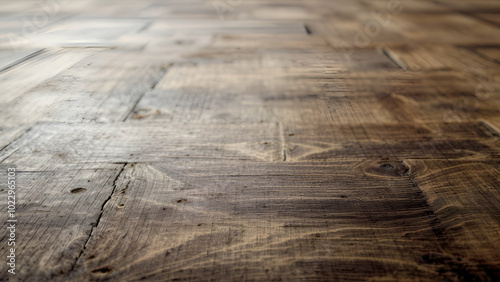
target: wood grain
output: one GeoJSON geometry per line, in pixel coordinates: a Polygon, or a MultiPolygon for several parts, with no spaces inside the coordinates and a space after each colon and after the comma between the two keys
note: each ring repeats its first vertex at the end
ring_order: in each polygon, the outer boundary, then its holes
{"type": "Polygon", "coordinates": [[[28,129],[23,127],[2,127],[4,128],[0,128],[0,150],[4,149],[7,146],[28,129]]]}
{"type": "MultiPolygon", "coordinates": [[[[15,166],[17,187],[16,276],[8,274],[6,261],[0,262],[0,281],[248,281],[500,281],[500,170],[500,49],[499,2],[479,0],[393,1],[378,0],[242,1],[155,0],[135,1],[28,1],[0,1],[0,210],[7,211],[7,169],[15,166]]],[[[6,213],[1,212],[0,255],[5,258],[9,252],[6,213]]]]}
{"type": "Polygon", "coordinates": [[[264,123],[242,125],[238,124],[175,124],[149,123],[147,127],[142,123],[94,123],[88,124],[42,123],[33,127],[25,136],[10,145],[7,149],[0,152],[0,160],[14,163],[25,168],[30,168],[48,162],[53,162],[71,164],[94,163],[117,163],[155,161],[167,161],[171,159],[189,159],[204,158],[226,160],[231,159],[248,160],[279,161],[282,155],[279,125],[275,123],[268,124],[264,123]]]}
{"type": "Polygon", "coordinates": [[[463,253],[459,257],[466,257],[465,261],[459,261],[458,265],[463,265],[464,279],[495,280],[499,275],[500,256],[497,251],[500,246],[498,239],[500,232],[499,216],[500,212],[499,198],[498,162],[425,161],[416,161],[410,166],[410,170],[414,170],[414,180],[426,197],[430,206],[435,212],[443,228],[443,236],[451,238],[445,243],[449,245],[451,254],[463,253]],[[471,262],[476,265],[465,266],[471,262]]]}
{"type": "Polygon", "coordinates": [[[477,48],[476,51],[481,54],[493,60],[498,63],[500,62],[500,47],[485,47],[481,48],[477,48]]]}
{"type": "MultiPolygon", "coordinates": [[[[117,183],[117,188],[76,269],[77,276],[86,279],[144,279],[148,280],[214,278],[224,275],[226,279],[317,279],[324,276],[337,279],[355,279],[361,271],[369,279],[393,279],[402,275],[411,278],[417,272],[420,279],[488,279],[494,277],[498,261],[495,250],[498,227],[498,205],[478,206],[474,199],[460,207],[462,213],[468,215],[467,225],[462,226],[461,214],[446,211],[435,196],[439,191],[431,189],[448,177],[436,171],[443,180],[419,183],[422,174],[429,173],[432,162],[424,170],[394,159],[371,161],[344,161],[326,164],[247,164],[241,167],[234,163],[224,164],[202,161],[166,164],[129,164],[117,183]],[[478,240],[477,228],[486,228],[482,234],[489,234],[487,239],[478,240]],[[468,212],[478,209],[484,210],[485,216],[476,217],[468,212]],[[462,240],[454,240],[456,232],[465,234],[462,240]],[[487,257],[475,257],[475,253],[483,254],[489,253],[487,257]]],[[[492,188],[498,183],[489,181],[477,196],[481,203],[488,197],[498,198],[498,192],[492,188]]],[[[467,187],[460,179],[468,166],[476,167],[477,163],[462,161],[463,171],[455,172],[454,183],[467,187]]],[[[477,168],[487,174],[492,168],[484,164],[477,168]]],[[[443,161],[434,161],[436,165],[443,165],[443,161]]]]}
{"type": "Polygon", "coordinates": [[[469,72],[479,76],[486,77],[494,73],[498,73],[500,69],[500,65],[494,62],[476,54],[464,48],[459,48],[454,46],[432,45],[427,46],[423,45],[418,46],[390,47],[389,50],[396,59],[401,61],[407,69],[416,71],[425,70],[438,70],[449,69],[464,72],[469,72]]]}
{"type": "Polygon", "coordinates": [[[107,54],[107,60],[101,60],[102,56],[98,55],[85,59],[60,73],[46,80],[17,98],[3,103],[4,110],[0,113],[0,118],[3,123],[12,125],[29,124],[42,121],[86,122],[95,121],[100,122],[124,120],[132,110],[135,105],[145,92],[151,89],[167,70],[169,64],[165,64],[147,57],[142,60],[134,53],[126,52],[117,52],[113,55],[107,54]],[[127,67],[123,62],[135,63],[134,67],[127,67]],[[117,63],[109,58],[117,60],[123,63],[117,63]],[[30,115],[23,114],[30,111],[30,115]]]}
{"type": "MultiPolygon", "coordinates": [[[[50,280],[62,273],[70,271],[74,266],[76,260],[83,249],[90,235],[100,216],[102,206],[107,198],[112,192],[114,180],[123,166],[118,164],[107,164],[61,165],[56,160],[36,167],[22,168],[15,162],[2,162],[2,171],[11,166],[17,167],[16,212],[17,225],[16,232],[16,255],[17,259],[16,264],[24,267],[16,267],[16,276],[12,280],[50,280]]],[[[7,190],[6,174],[2,173],[2,181],[0,185],[2,192],[7,190]]],[[[8,278],[7,264],[2,264],[0,269],[4,278],[8,278]]],[[[1,246],[1,253],[7,253],[9,248],[6,243],[1,246]]],[[[7,234],[3,233],[1,239],[3,243],[7,240],[7,234]]],[[[6,229],[8,223],[2,221],[2,229],[6,229]]]]}
{"type": "MultiPolygon", "coordinates": [[[[3,109],[7,109],[7,104],[17,98],[22,96],[26,92],[40,83],[54,76],[95,52],[90,50],[79,50],[75,52],[71,52],[68,50],[53,50],[55,51],[38,52],[38,55],[33,57],[29,56],[25,60],[21,60],[16,64],[0,74],[0,81],[2,84],[2,93],[0,102],[2,105],[3,109]],[[50,69],[46,68],[50,65],[50,69]]],[[[1,119],[3,123],[4,118],[1,119]]]]}
{"type": "Polygon", "coordinates": [[[216,279],[222,275],[228,280],[317,279],[321,277],[336,279],[354,279],[359,272],[372,279],[393,279],[398,275],[411,277],[418,272],[420,278],[433,279],[457,275],[452,271],[454,257],[450,257],[443,251],[435,233],[438,226],[435,216],[426,204],[423,196],[404,173],[405,167],[397,162],[392,162],[398,169],[379,168],[386,163],[374,162],[343,162],[327,165],[249,163],[240,167],[235,163],[224,164],[202,161],[165,165],[129,164],[117,183],[117,189],[108,204],[99,224],[76,268],[76,277],[87,279],[173,280],[178,279],[216,279]],[[440,256],[441,262],[425,261],[440,256]],[[367,182],[373,188],[368,190],[363,187],[367,182]]]}
{"type": "Polygon", "coordinates": [[[389,124],[369,124],[328,125],[301,126],[297,124],[284,127],[284,144],[287,160],[294,161],[316,160],[321,161],[331,161],[341,159],[372,158],[421,159],[463,159],[496,160],[500,157],[498,145],[497,133],[486,124],[462,123],[416,124],[405,123],[389,124]]]}

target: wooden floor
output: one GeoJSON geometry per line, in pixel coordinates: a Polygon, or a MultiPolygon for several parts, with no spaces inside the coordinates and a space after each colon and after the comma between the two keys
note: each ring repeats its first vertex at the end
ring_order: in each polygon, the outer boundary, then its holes
{"type": "Polygon", "coordinates": [[[40,1],[0,1],[0,170],[1,250],[0,281],[128,281],[191,280],[195,281],[328,280],[500,281],[500,1],[418,0],[343,0],[273,1],[255,0],[93,1],[46,0],[40,1]],[[7,169],[16,168],[15,276],[8,272],[9,238],[7,169]]]}

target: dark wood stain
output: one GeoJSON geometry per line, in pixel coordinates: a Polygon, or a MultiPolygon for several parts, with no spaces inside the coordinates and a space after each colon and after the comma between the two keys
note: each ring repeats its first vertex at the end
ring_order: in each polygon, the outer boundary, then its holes
{"type": "MultiPolygon", "coordinates": [[[[214,1],[231,6],[219,14],[210,1],[122,1],[46,3],[35,7],[24,1],[10,2],[1,14],[3,38],[0,42],[0,186],[0,210],[6,210],[7,182],[5,170],[15,166],[17,189],[16,277],[9,275],[5,261],[0,264],[0,281],[201,281],[500,281],[500,63],[500,3],[493,1],[401,1],[402,10],[387,17],[388,1],[214,1]],[[44,12],[49,20],[29,36],[22,36],[25,20],[44,12]]],[[[0,236],[1,256],[7,257],[9,236],[0,236]]],[[[5,231],[8,223],[3,220],[0,227],[5,231]]]]}

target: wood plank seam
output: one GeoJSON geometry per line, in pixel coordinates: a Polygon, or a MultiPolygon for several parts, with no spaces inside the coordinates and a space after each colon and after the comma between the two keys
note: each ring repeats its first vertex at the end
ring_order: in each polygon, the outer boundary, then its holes
{"type": "MultiPolygon", "coordinates": [[[[443,231],[445,228],[442,224],[440,219],[431,206],[429,202],[427,197],[424,192],[416,182],[413,176],[412,177],[412,172],[410,168],[406,173],[410,180],[414,186],[418,191],[419,196],[423,199],[425,205],[432,214],[432,215],[435,219],[435,225],[433,221],[432,227],[432,231],[436,236],[436,237],[440,242],[440,246],[445,240],[440,235],[443,231]]],[[[403,165],[409,167],[403,162],[401,162],[403,165]]]]}
{"type": "MultiPolygon", "coordinates": [[[[0,149],[0,153],[3,153],[4,151],[8,151],[9,147],[14,144],[20,140],[22,140],[24,136],[26,136],[31,130],[34,126],[34,125],[25,130],[23,133],[18,136],[13,140],[12,141],[1,148],[0,149]]],[[[1,163],[8,158],[18,150],[19,148],[15,149],[17,150],[12,151],[12,153],[6,155],[2,158],[1,154],[0,156],[0,163],[1,163]]]]}
{"type": "Polygon", "coordinates": [[[168,72],[168,71],[174,64],[175,63],[170,63],[169,65],[164,68],[160,68],[160,73],[156,79],[152,82],[150,87],[148,89],[144,89],[143,93],[140,96],[135,102],[131,108],[130,112],[127,114],[123,120],[124,121],[131,119],[135,112],[137,106],[148,91],[154,90],[159,81],[161,81],[165,76],[168,72]]]}
{"type": "MultiPolygon", "coordinates": [[[[150,28],[153,23],[153,21],[150,21],[148,22],[142,27],[137,31],[137,33],[141,33],[145,31],[150,28]]],[[[145,47],[145,46],[146,45],[142,46],[145,47]]]]}
{"type": "Polygon", "coordinates": [[[485,120],[481,120],[480,119],[479,124],[489,132],[495,137],[500,137],[500,130],[493,125],[489,122],[485,120]]]}
{"type": "Polygon", "coordinates": [[[47,50],[42,48],[42,49],[36,51],[8,65],[1,69],[0,70],[0,74],[18,66],[19,66],[32,59],[46,52],[47,50]]]}
{"type": "MultiPolygon", "coordinates": [[[[435,220],[431,222],[431,229],[444,255],[445,254],[450,252],[454,256],[460,256],[454,253],[456,248],[450,240],[450,239],[443,235],[446,231],[451,232],[443,223],[440,217],[436,212],[435,207],[432,206],[427,195],[414,178],[412,169],[401,160],[402,165],[408,167],[408,171],[405,173],[418,191],[418,196],[422,198],[427,209],[431,212],[431,216],[435,218],[435,220]]],[[[480,281],[486,278],[490,278],[493,282],[495,279],[495,274],[491,272],[488,266],[462,260],[450,261],[448,262],[451,272],[455,274],[461,279],[467,281],[480,281]],[[482,270],[487,277],[480,275],[482,270]]],[[[422,257],[423,259],[432,261],[432,258],[428,257],[422,257]]]]}
{"type": "Polygon", "coordinates": [[[384,54],[394,63],[402,69],[406,71],[408,71],[408,70],[404,63],[400,60],[386,48],[383,48],[381,49],[383,53],[384,54]]]}

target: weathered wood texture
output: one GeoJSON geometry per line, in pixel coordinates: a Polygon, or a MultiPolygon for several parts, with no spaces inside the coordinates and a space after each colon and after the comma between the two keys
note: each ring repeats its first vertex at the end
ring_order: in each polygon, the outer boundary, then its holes
{"type": "MultiPolygon", "coordinates": [[[[16,275],[10,278],[14,280],[49,280],[62,273],[71,271],[87,241],[93,229],[99,220],[101,208],[114,188],[114,181],[123,166],[119,164],[60,164],[53,159],[37,168],[24,169],[20,166],[14,166],[18,169],[16,198],[19,202],[16,212],[19,219],[17,223],[16,236],[17,247],[16,251],[17,261],[16,275]]],[[[1,165],[3,170],[14,165],[7,162],[1,165]]],[[[6,273],[3,277],[8,279],[10,274],[6,273]]],[[[7,177],[2,177],[5,183],[7,177]]],[[[9,225],[2,225],[4,229],[9,225]]]]}
{"type": "MultiPolygon", "coordinates": [[[[304,280],[441,281],[498,281],[500,277],[500,92],[500,1],[441,0],[403,1],[380,0],[242,1],[58,1],[0,1],[0,210],[7,211],[7,167],[17,168],[16,211],[16,275],[10,275],[6,261],[0,261],[0,281],[163,281],[167,280],[218,281],[304,280]]],[[[1,212],[0,255],[4,260],[9,252],[6,212],[1,212]]]]}
{"type": "Polygon", "coordinates": [[[31,129],[28,134],[5,149],[0,156],[4,163],[11,163],[30,169],[46,162],[54,162],[53,158],[57,158],[59,163],[73,164],[96,163],[151,162],[182,158],[191,159],[216,159],[225,160],[232,159],[243,160],[280,161],[282,153],[279,128],[278,124],[213,125],[199,124],[178,124],[168,125],[156,123],[146,125],[139,123],[109,123],[105,124],[76,125],[72,124],[40,124],[31,129]]]}
{"type": "MultiPolygon", "coordinates": [[[[224,164],[202,161],[162,164],[140,164],[127,166],[118,183],[118,189],[107,205],[99,225],[87,246],[85,254],[80,258],[75,276],[87,279],[99,279],[105,277],[136,280],[195,279],[202,277],[206,280],[224,278],[258,280],[327,278],[332,279],[359,279],[361,271],[364,278],[395,279],[399,277],[437,280],[446,277],[480,278],[487,279],[498,266],[498,254],[489,247],[495,243],[500,226],[494,217],[499,215],[498,205],[493,210],[483,209],[468,218],[469,226],[461,226],[460,212],[465,213],[464,206],[456,207],[460,214],[452,215],[441,208],[458,200],[457,196],[448,203],[437,203],[435,192],[429,195],[415,184],[403,161],[387,161],[342,162],[321,165],[274,163],[232,163],[224,164]],[[481,233],[489,237],[478,240],[475,227],[484,227],[483,223],[493,224],[481,233]],[[475,256],[478,252],[488,257],[475,256]],[[459,240],[454,234],[463,234],[459,240]]],[[[477,200],[484,201],[491,196],[499,196],[492,185],[480,190],[489,194],[475,196],[477,200]]],[[[444,178],[425,183],[427,189],[445,184],[444,178]]],[[[492,171],[485,164],[480,171],[492,171]]],[[[449,186],[459,190],[463,186],[449,186]]]]}

